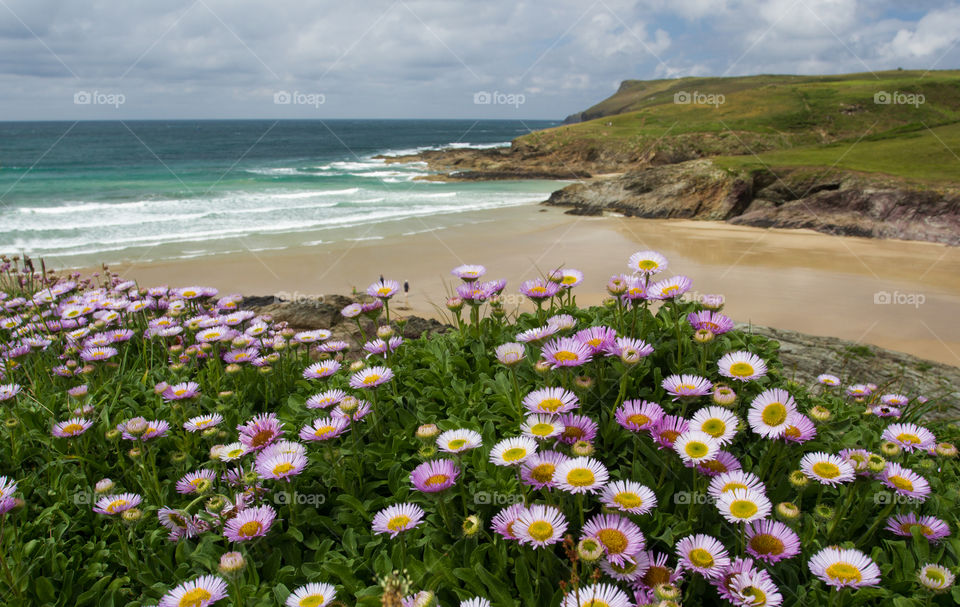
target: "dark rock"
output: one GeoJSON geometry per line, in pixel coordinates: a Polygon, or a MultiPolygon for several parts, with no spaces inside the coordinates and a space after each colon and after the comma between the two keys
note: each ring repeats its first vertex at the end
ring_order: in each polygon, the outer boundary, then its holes
{"type": "Polygon", "coordinates": [[[960,245],[960,189],[955,186],[921,186],[888,177],[845,172],[825,174],[821,169],[780,169],[776,174],[767,169],[750,173],[722,170],[710,160],[695,160],[675,164],[652,166],[608,178],[570,185],[552,194],[544,204],[571,207],[570,214],[600,215],[607,211],[635,217],[723,220],[736,224],[760,227],[803,228],[839,235],[931,241],[952,245],[960,245]]]}
{"type": "Polygon", "coordinates": [[[291,328],[305,330],[324,328],[332,328],[345,319],[340,314],[340,310],[354,300],[338,295],[330,295],[302,301],[285,301],[275,296],[245,296],[241,306],[246,309],[251,309],[261,314],[269,314],[274,320],[286,322],[291,328]]]}
{"type": "Polygon", "coordinates": [[[936,403],[936,408],[930,417],[955,418],[960,411],[960,368],[922,359],[900,352],[831,337],[810,335],[789,330],[737,323],[736,328],[748,332],[762,335],[780,343],[779,355],[786,378],[808,385],[815,384],[817,376],[823,373],[833,373],[847,383],[876,383],[884,393],[902,393],[911,397],[923,395],[936,403]]]}

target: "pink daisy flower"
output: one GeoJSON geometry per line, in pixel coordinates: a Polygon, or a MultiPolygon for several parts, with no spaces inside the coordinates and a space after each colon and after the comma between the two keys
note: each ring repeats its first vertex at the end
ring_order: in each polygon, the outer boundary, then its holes
{"type": "Polygon", "coordinates": [[[410,473],[410,480],[416,490],[426,493],[439,493],[453,486],[461,471],[452,461],[444,459],[436,459],[421,463],[410,473]]]}
{"type": "Polygon", "coordinates": [[[252,451],[257,451],[261,450],[276,440],[284,433],[282,424],[274,413],[265,413],[256,416],[246,423],[236,426],[239,433],[239,442],[252,451]]]}
{"type": "Polygon", "coordinates": [[[269,505],[247,508],[238,512],[236,516],[225,523],[223,536],[228,540],[236,542],[245,541],[264,536],[269,531],[276,516],[276,511],[269,505]]]}

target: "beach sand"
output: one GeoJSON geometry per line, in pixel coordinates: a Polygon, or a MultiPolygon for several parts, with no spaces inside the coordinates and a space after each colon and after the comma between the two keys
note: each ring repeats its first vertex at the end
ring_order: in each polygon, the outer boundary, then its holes
{"type": "Polygon", "coordinates": [[[238,253],[174,261],[115,265],[110,268],[145,285],[207,285],[247,295],[278,295],[288,299],[307,300],[364,289],[381,275],[411,284],[409,296],[399,295],[392,308],[406,314],[440,317],[445,299],[458,282],[448,272],[459,263],[479,263],[488,267],[487,279],[505,278],[508,309],[524,302],[516,292],[520,282],[559,267],[575,267],[587,275],[576,291],[579,305],[601,302],[609,276],[627,271],[626,259],[637,250],[652,249],[662,252],[671,263],[666,275],[685,274],[693,278],[694,294],[721,293],[727,298],[726,312],[735,320],[837,337],[901,351],[960,367],[960,325],[954,316],[960,308],[960,249],[935,244],[832,236],[806,231],[750,228],[716,222],[568,216],[559,209],[533,205],[398,222],[391,234],[375,236],[375,226],[358,232],[352,241],[305,246],[292,242],[287,250],[238,253]]]}

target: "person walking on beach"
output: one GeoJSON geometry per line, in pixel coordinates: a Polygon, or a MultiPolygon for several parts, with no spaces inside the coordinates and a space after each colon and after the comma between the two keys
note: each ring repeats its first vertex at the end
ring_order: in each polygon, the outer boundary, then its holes
{"type": "Polygon", "coordinates": [[[405,280],[403,284],[404,299],[403,301],[405,307],[409,308],[408,295],[410,286],[409,285],[409,281],[405,280]]]}

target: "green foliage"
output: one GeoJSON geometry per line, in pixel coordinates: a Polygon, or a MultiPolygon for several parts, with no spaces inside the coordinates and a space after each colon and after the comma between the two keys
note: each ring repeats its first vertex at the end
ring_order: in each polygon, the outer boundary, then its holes
{"type": "MultiPolygon", "coordinates": [[[[768,363],[768,373],[752,382],[734,382],[739,397],[732,409],[743,421],[752,399],[767,388],[787,386],[803,412],[817,406],[831,413],[829,421],[819,422],[817,438],[803,444],[760,439],[743,425],[728,450],[763,479],[771,502],[792,501],[803,511],[792,524],[803,540],[802,555],[768,567],[788,606],[826,605],[836,594],[810,574],[805,559],[829,544],[856,546],[871,555],[882,571],[882,586],[841,594],[845,605],[920,605],[928,598],[915,580],[917,566],[933,561],[956,569],[960,542],[954,535],[935,545],[919,535],[903,538],[882,530],[889,513],[914,511],[941,517],[956,530],[958,491],[956,459],[933,457],[922,452],[904,453],[893,459],[921,472],[930,482],[933,494],[922,504],[884,501],[891,493],[870,476],[843,487],[792,486],[786,479],[804,453],[858,447],[878,452],[886,419],[863,415],[864,406],[834,389],[786,384],[777,356],[778,343],[736,330],[697,344],[685,315],[702,307],[690,301],[579,309],[570,301],[553,300],[541,313],[520,315],[515,324],[490,316],[449,332],[407,341],[387,356],[368,359],[367,364],[386,364],[396,374],[392,381],[373,389],[351,390],[345,369],[327,379],[305,380],[300,374],[317,354],[274,326],[285,340],[261,344],[264,353],[277,354],[262,367],[227,368],[220,360],[230,343],[191,352],[199,330],[185,320],[207,314],[213,300],[188,300],[181,315],[165,315],[187,326],[179,338],[140,337],[158,311],[120,314],[119,322],[138,332],[107,362],[91,363],[80,376],[62,377],[50,372],[78,356],[63,332],[45,331],[53,343],[7,361],[4,381],[22,385],[22,392],[3,403],[5,420],[0,439],[0,473],[17,481],[23,504],[2,517],[0,603],[13,605],[152,606],[173,586],[217,571],[222,554],[239,549],[248,563],[241,575],[230,579],[230,602],[239,606],[281,605],[292,590],[310,582],[333,583],[343,604],[380,605],[379,579],[405,568],[414,590],[434,590],[443,606],[482,595],[498,606],[560,605],[564,583],[586,583],[593,566],[571,560],[560,544],[534,551],[493,533],[489,522],[502,508],[516,501],[556,504],[566,514],[574,540],[579,539],[581,502],[586,519],[605,510],[597,500],[523,486],[513,470],[491,464],[488,451],[499,440],[520,434],[522,395],[543,386],[563,386],[577,392],[581,412],[599,423],[594,456],[608,468],[611,478],[638,481],[654,490],[660,505],[647,515],[630,517],[642,528],[649,548],[672,556],[675,542],[691,533],[708,533],[720,539],[733,555],[744,555],[740,531],[703,500],[707,479],[685,467],[673,450],[659,450],[646,433],[631,433],[615,422],[614,412],[625,398],[659,402],[669,413],[688,417],[710,398],[673,400],[660,383],[672,373],[694,373],[721,382],[716,360],[726,352],[750,351],[768,363]],[[304,472],[288,481],[264,480],[238,487],[221,480],[202,496],[177,494],[176,481],[197,468],[224,473],[230,466],[209,456],[211,446],[236,440],[234,428],[262,412],[275,412],[289,438],[325,412],[305,408],[308,396],[326,388],[340,388],[372,402],[372,412],[335,440],[306,443],[309,462],[304,472]],[[636,364],[601,355],[575,369],[537,370],[538,347],[528,344],[526,360],[511,368],[498,363],[493,348],[515,339],[518,332],[543,325],[547,314],[572,314],[579,328],[604,325],[647,341],[655,350],[636,364]],[[484,446],[452,457],[463,471],[455,486],[435,496],[412,489],[408,474],[426,458],[414,433],[421,424],[436,424],[440,430],[470,428],[482,434],[484,446]],[[221,533],[219,517],[203,510],[207,497],[219,494],[232,501],[237,492],[275,508],[279,516],[264,538],[231,544],[221,533]],[[102,478],[113,479],[116,490],[142,494],[141,516],[130,520],[93,513],[93,485],[102,478]],[[372,532],[371,521],[379,510],[400,502],[415,502],[427,513],[423,524],[395,539],[372,532]],[[171,542],[156,515],[164,505],[209,520],[211,530],[171,542]],[[147,441],[127,441],[107,432],[134,416],[170,421],[170,433],[147,441]],[[76,438],[52,438],[50,427],[84,405],[92,405],[92,428],[76,438]],[[199,397],[168,401],[153,390],[158,382],[198,381],[199,397]],[[182,424],[192,416],[217,412],[224,422],[207,433],[186,433],[182,424]],[[837,521],[818,521],[811,512],[820,503],[835,507],[837,521]],[[461,525],[468,514],[480,517],[481,530],[468,536],[461,525]],[[65,390],[84,382],[90,389],[86,397],[70,397],[65,390]]],[[[712,587],[688,573],[680,583],[689,605],[723,605],[712,587]]],[[[933,427],[939,440],[957,440],[956,425],[933,427]]],[[[15,328],[0,329],[0,339],[7,348],[17,339],[15,328]]],[[[956,598],[956,589],[932,600],[941,606],[956,598]]]]}

